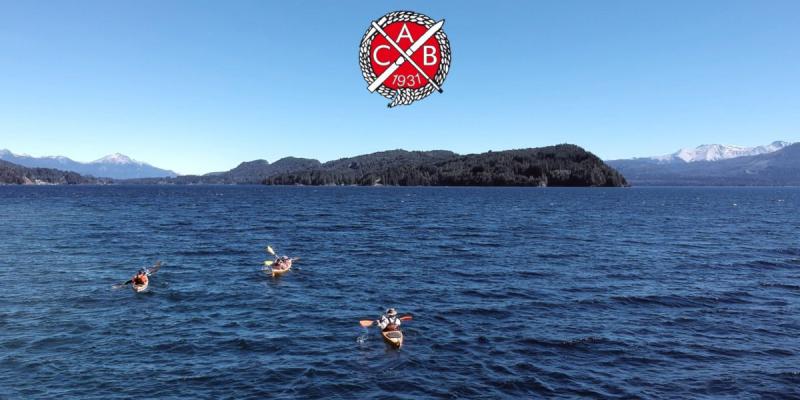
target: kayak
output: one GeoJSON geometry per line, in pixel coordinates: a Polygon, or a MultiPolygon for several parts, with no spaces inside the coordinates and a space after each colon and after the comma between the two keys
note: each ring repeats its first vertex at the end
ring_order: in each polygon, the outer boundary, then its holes
{"type": "Polygon", "coordinates": [[[292,264],[293,259],[288,259],[288,262],[286,267],[278,269],[279,268],[271,268],[271,273],[273,277],[279,276],[291,270],[292,264]]]}
{"type": "Polygon", "coordinates": [[[271,273],[273,277],[276,277],[282,275],[287,272],[291,269],[291,266],[288,267],[283,269],[274,269],[276,268],[271,269],[271,273]]]}
{"type": "Polygon", "coordinates": [[[139,293],[143,292],[148,289],[149,285],[149,280],[142,284],[133,284],[131,285],[134,292],[139,293]]]}
{"type": "Polygon", "coordinates": [[[381,332],[384,339],[387,343],[398,349],[402,347],[403,341],[403,335],[401,331],[397,330],[393,331],[385,331],[381,332]]]}

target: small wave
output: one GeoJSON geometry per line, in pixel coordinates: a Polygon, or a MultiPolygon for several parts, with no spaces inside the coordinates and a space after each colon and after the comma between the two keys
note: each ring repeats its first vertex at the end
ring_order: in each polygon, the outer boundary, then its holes
{"type": "Polygon", "coordinates": [[[451,316],[484,316],[493,317],[499,319],[506,319],[511,317],[515,314],[509,311],[495,308],[464,308],[462,309],[454,309],[449,311],[448,314],[451,316]]]}
{"type": "Polygon", "coordinates": [[[778,254],[794,256],[800,256],[800,248],[786,248],[777,251],[778,254]]]}
{"type": "Polygon", "coordinates": [[[735,268],[749,268],[768,269],[772,269],[790,267],[794,264],[789,260],[784,261],[772,260],[773,261],[765,260],[756,260],[751,262],[741,263],[736,263],[732,265],[735,268]]]}
{"type": "Polygon", "coordinates": [[[680,308],[685,307],[701,307],[713,305],[718,303],[719,299],[714,297],[702,296],[692,296],[688,297],[669,295],[665,296],[661,295],[652,295],[648,296],[615,296],[611,297],[612,301],[629,304],[654,305],[652,304],[668,307],[680,308]]]}
{"type": "Polygon", "coordinates": [[[800,285],[796,285],[792,284],[784,283],[760,282],[759,286],[767,288],[774,288],[785,289],[795,291],[800,291],[800,285]]]}
{"type": "Polygon", "coordinates": [[[533,278],[542,277],[549,277],[554,275],[554,273],[549,271],[535,271],[523,270],[521,271],[515,271],[514,274],[524,278],[525,277],[535,277],[533,278]]]}
{"type": "Polygon", "coordinates": [[[495,384],[499,390],[508,394],[513,395],[527,394],[528,395],[551,395],[555,392],[549,387],[535,378],[531,377],[527,379],[521,378],[500,381],[495,383],[495,384]]]}
{"type": "Polygon", "coordinates": [[[787,349],[783,348],[771,348],[773,349],[768,349],[761,352],[767,355],[772,356],[790,357],[795,355],[795,353],[787,349]]]}
{"type": "Polygon", "coordinates": [[[536,254],[537,258],[548,260],[562,260],[578,258],[583,255],[576,253],[548,253],[546,254],[536,254]]]}
{"type": "Polygon", "coordinates": [[[628,347],[628,345],[624,342],[612,340],[607,338],[596,336],[589,336],[565,340],[554,340],[531,338],[518,339],[517,343],[527,346],[540,346],[545,347],[568,348],[590,347],[596,345],[602,345],[628,347]]]}

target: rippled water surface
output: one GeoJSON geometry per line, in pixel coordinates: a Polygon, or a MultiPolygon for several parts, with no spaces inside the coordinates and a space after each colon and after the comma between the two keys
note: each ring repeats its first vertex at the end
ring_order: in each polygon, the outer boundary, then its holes
{"type": "Polygon", "coordinates": [[[800,189],[694,188],[574,189],[223,187],[116,187],[0,187],[0,398],[373,398],[672,397],[800,397],[800,189]],[[360,328],[358,319],[375,318],[389,305],[415,317],[403,326],[407,339],[401,352],[387,348],[376,331],[360,328]],[[259,272],[266,243],[301,259],[294,270],[277,280],[259,272]],[[110,287],[156,259],[166,263],[144,295],[110,287]]]}

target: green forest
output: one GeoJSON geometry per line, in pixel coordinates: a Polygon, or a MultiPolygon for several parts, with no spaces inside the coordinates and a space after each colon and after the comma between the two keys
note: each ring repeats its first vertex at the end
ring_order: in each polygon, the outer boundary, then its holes
{"type": "Polygon", "coordinates": [[[564,144],[554,146],[466,155],[458,155],[448,151],[414,152],[399,150],[376,153],[324,163],[317,167],[278,174],[265,179],[263,183],[271,185],[381,185],[414,186],[606,186],[615,187],[628,185],[625,178],[594,155],[575,145],[564,144]]]}

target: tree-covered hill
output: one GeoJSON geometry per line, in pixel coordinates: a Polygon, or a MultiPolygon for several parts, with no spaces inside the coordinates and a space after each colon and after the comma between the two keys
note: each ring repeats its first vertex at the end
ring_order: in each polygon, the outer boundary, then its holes
{"type": "Polygon", "coordinates": [[[286,157],[271,163],[265,160],[258,160],[243,162],[236,167],[228,171],[211,173],[202,175],[184,175],[172,178],[152,178],[121,181],[121,183],[134,184],[260,184],[269,177],[286,172],[316,167],[320,165],[319,160],[291,157],[286,157]]]}
{"type": "Polygon", "coordinates": [[[77,173],[48,168],[30,168],[0,160],[0,184],[83,184],[106,183],[107,180],[83,176],[77,173]]]}
{"type": "Polygon", "coordinates": [[[274,175],[263,182],[272,185],[388,185],[411,186],[626,186],[625,178],[594,155],[575,145],[562,144],[557,146],[466,155],[458,155],[449,151],[413,152],[398,150],[370,154],[328,162],[317,167],[274,175]]]}

